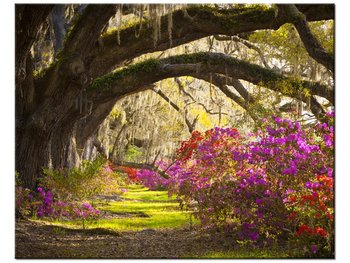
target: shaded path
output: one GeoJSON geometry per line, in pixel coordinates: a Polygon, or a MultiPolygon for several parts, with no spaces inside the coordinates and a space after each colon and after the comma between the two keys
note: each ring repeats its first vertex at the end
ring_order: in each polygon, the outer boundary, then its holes
{"type": "Polygon", "coordinates": [[[116,232],[103,229],[99,229],[77,230],[42,224],[42,223],[26,221],[18,221],[16,224],[16,258],[177,258],[188,257],[191,255],[203,255],[211,251],[220,251],[232,248],[232,244],[229,238],[219,238],[219,234],[214,238],[213,234],[201,232],[197,230],[181,229],[162,229],[156,230],[150,229],[132,232],[116,232]]]}

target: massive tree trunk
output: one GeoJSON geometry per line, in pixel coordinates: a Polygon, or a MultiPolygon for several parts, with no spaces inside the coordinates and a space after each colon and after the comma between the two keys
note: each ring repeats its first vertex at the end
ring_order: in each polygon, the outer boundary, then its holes
{"type": "MultiPolygon", "coordinates": [[[[29,85],[33,80],[28,77],[32,75],[32,71],[21,74],[25,60],[29,56],[29,52],[41,25],[48,15],[53,6],[33,6],[19,6],[16,15],[18,19],[16,29],[16,98],[16,143],[16,169],[19,173],[26,187],[34,188],[43,167],[49,166],[49,152],[54,158],[53,163],[55,167],[67,165],[67,159],[73,159],[71,149],[75,150],[74,141],[72,142],[71,132],[77,117],[74,107],[76,99],[89,81],[86,75],[86,69],[90,66],[88,57],[90,53],[100,35],[102,29],[115,12],[115,5],[90,5],[75,24],[62,52],[63,60],[49,68],[50,77],[42,81],[36,82],[37,86],[29,85]],[[35,94],[27,101],[27,97],[21,96],[23,85],[27,82],[29,87],[33,87],[35,94]]],[[[31,93],[31,89],[26,87],[26,92],[31,93]]]]}

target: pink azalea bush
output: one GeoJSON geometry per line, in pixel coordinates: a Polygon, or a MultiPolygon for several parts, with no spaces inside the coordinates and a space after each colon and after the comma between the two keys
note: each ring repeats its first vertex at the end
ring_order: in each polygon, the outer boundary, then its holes
{"type": "MultiPolygon", "coordinates": [[[[136,176],[137,176],[139,183],[140,181],[143,185],[152,190],[162,190],[166,188],[168,183],[168,179],[165,178],[155,171],[147,169],[139,169],[141,170],[137,170],[136,176]]],[[[162,170],[166,170],[169,164],[169,162],[163,161],[159,161],[154,164],[162,170]]]]}
{"type": "Polygon", "coordinates": [[[331,253],[334,236],[333,221],[334,208],[333,191],[333,145],[334,131],[330,119],[329,124],[323,123],[307,128],[302,128],[300,123],[276,117],[272,124],[265,123],[264,127],[255,133],[248,136],[242,136],[233,128],[214,128],[204,133],[194,132],[188,141],[183,142],[178,152],[178,160],[168,171],[170,178],[167,182],[170,194],[176,194],[183,207],[195,204],[196,209],[195,214],[204,225],[220,227],[228,231],[238,233],[238,239],[256,241],[263,240],[272,241],[278,239],[288,239],[309,247],[311,255],[331,253]]]}
{"type": "MultiPolygon", "coordinates": [[[[43,189],[42,187],[38,187],[35,191],[26,190],[27,195],[23,197],[23,194],[16,196],[16,209],[20,210],[22,216],[33,216],[42,219],[46,218],[52,220],[52,219],[69,220],[81,220],[82,222],[83,228],[85,228],[85,221],[92,221],[97,219],[100,214],[100,211],[94,208],[90,203],[86,202],[63,201],[59,200],[53,196],[52,191],[43,189]],[[23,212],[27,212],[24,214],[23,212]]],[[[16,192],[23,191],[24,188],[20,187],[16,187],[16,192]]]]}

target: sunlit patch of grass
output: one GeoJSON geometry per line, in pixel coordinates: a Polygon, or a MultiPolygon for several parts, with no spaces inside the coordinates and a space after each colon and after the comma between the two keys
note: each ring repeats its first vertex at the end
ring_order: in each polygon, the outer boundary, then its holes
{"type": "Polygon", "coordinates": [[[132,185],[126,188],[128,190],[124,195],[123,193],[123,198],[128,199],[148,201],[175,201],[175,197],[174,196],[170,197],[168,197],[168,192],[166,191],[153,191],[138,185],[132,185]]]}
{"type": "MultiPolygon", "coordinates": [[[[89,222],[85,222],[85,227],[89,229],[98,228],[108,229],[118,231],[136,231],[144,229],[174,228],[179,227],[183,227],[198,223],[198,221],[194,219],[190,212],[182,211],[179,206],[179,204],[173,199],[168,199],[167,191],[152,191],[143,187],[135,185],[127,187],[128,191],[122,196],[127,200],[119,201],[112,201],[107,204],[105,203],[101,203],[95,207],[102,212],[106,212],[117,217],[113,218],[100,218],[95,221],[89,222]]],[[[47,223],[59,226],[71,228],[82,228],[82,221],[75,220],[65,222],[59,221],[47,222],[47,223]]]]}
{"type": "Polygon", "coordinates": [[[150,214],[150,217],[138,217],[126,218],[106,219],[102,219],[97,221],[97,222],[90,225],[92,227],[107,228],[116,230],[121,231],[127,231],[131,230],[133,231],[152,228],[156,229],[157,228],[168,228],[181,227],[189,224],[189,217],[186,213],[180,212],[167,212],[161,213],[157,212],[159,213],[154,213],[150,214]]]}
{"type": "Polygon", "coordinates": [[[131,212],[143,212],[149,214],[156,212],[169,211],[169,212],[174,211],[179,211],[180,209],[178,203],[162,202],[150,202],[128,201],[123,201],[121,202],[111,202],[107,205],[98,207],[99,210],[105,211],[109,211],[114,213],[131,212]]]}

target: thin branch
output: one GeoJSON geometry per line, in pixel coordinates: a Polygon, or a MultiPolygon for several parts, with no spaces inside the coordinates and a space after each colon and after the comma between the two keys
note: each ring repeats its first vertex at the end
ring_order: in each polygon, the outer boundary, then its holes
{"type": "Polygon", "coordinates": [[[114,155],[117,144],[119,141],[121,135],[124,129],[125,129],[127,125],[128,124],[124,123],[118,133],[115,139],[115,142],[114,142],[111,154],[112,158],[114,158],[114,155]]]}
{"type": "Polygon", "coordinates": [[[161,150],[158,150],[156,155],[151,165],[155,165],[156,162],[158,157],[159,157],[159,156],[161,152],[161,150]]]}
{"type": "Polygon", "coordinates": [[[271,69],[271,68],[267,62],[262,51],[261,50],[257,45],[255,45],[247,40],[244,39],[237,36],[228,36],[214,35],[215,39],[219,41],[233,41],[241,43],[250,49],[251,49],[255,50],[258,54],[263,64],[267,69],[271,69]]]}
{"type": "MultiPolygon", "coordinates": [[[[180,114],[184,112],[178,107],[178,105],[173,102],[167,95],[158,88],[153,88],[151,89],[166,101],[170,104],[169,105],[173,107],[177,112],[180,114]]],[[[198,115],[193,121],[193,122],[190,121],[187,116],[187,112],[185,109],[185,122],[187,126],[190,133],[192,133],[195,127],[195,125],[197,121],[198,115]]]]}
{"type": "Polygon", "coordinates": [[[228,116],[232,116],[227,113],[223,112],[221,112],[221,113],[213,111],[212,110],[207,108],[205,104],[197,101],[190,93],[185,90],[185,88],[181,82],[182,81],[178,78],[174,78],[175,81],[178,85],[179,91],[181,92],[187,96],[192,100],[192,103],[186,104],[188,105],[193,104],[197,104],[203,107],[205,111],[209,114],[214,115],[222,114],[228,116]]]}
{"type": "Polygon", "coordinates": [[[197,104],[203,107],[206,112],[211,115],[218,115],[220,114],[232,117],[233,116],[225,112],[216,112],[209,109],[205,106],[206,105],[200,102],[194,102],[197,104]]]}
{"type": "Polygon", "coordinates": [[[152,92],[153,91],[159,95],[161,97],[172,107],[178,112],[180,113],[182,112],[180,108],[179,109],[178,105],[173,102],[161,89],[157,88],[152,88],[152,92]]]}

